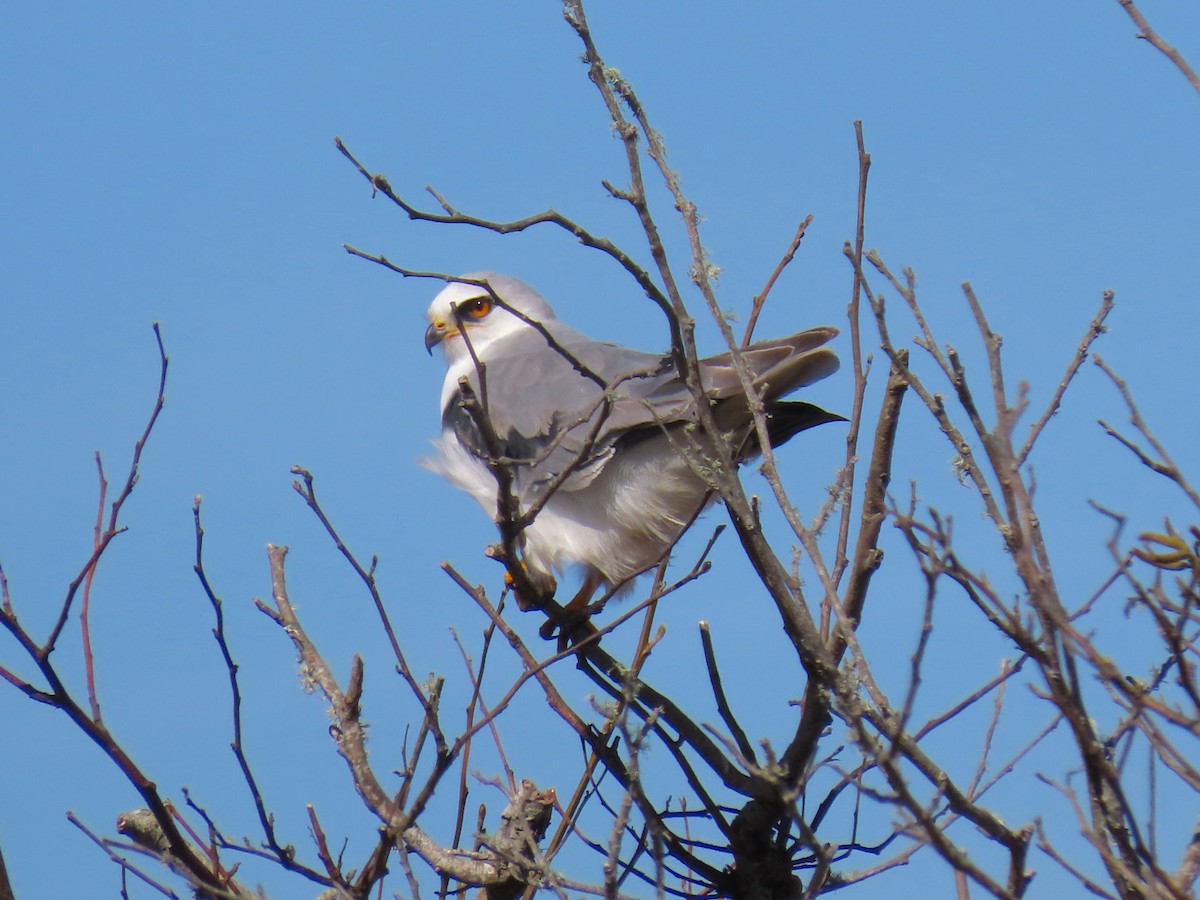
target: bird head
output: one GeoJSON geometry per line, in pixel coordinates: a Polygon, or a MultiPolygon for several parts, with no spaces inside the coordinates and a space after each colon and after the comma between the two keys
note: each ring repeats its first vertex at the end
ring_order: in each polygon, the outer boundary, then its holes
{"type": "Polygon", "coordinates": [[[462,282],[451,282],[434,298],[427,313],[429,324],[425,334],[425,346],[431,354],[434,346],[441,345],[449,361],[453,362],[469,356],[466,344],[468,340],[477,357],[482,357],[486,347],[506,336],[531,326],[504,306],[509,307],[536,322],[543,323],[555,320],[553,309],[533,288],[519,280],[492,272],[478,272],[461,276],[476,282],[485,282],[492,289],[462,282]]]}

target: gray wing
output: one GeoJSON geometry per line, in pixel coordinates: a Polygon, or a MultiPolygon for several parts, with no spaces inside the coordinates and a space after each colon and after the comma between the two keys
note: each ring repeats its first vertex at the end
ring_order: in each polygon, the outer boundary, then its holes
{"type": "MultiPolygon", "coordinates": [[[[517,493],[528,502],[569,470],[559,489],[572,492],[590,484],[612,456],[619,440],[696,419],[693,397],[668,356],[639,352],[616,345],[594,342],[572,331],[556,335],[565,354],[551,347],[542,335],[529,331],[506,340],[504,352],[486,362],[482,387],[477,373],[470,374],[470,383],[493,428],[498,454],[512,465],[517,493]]],[[[767,402],[836,370],[837,360],[832,351],[819,348],[836,334],[835,329],[814,329],[791,337],[756,344],[742,354],[767,402]]],[[[729,353],[701,361],[702,381],[716,405],[723,427],[743,427],[751,419],[729,353]],[[722,408],[736,408],[742,412],[720,416],[722,408]]],[[[463,405],[461,391],[450,400],[443,413],[443,427],[452,429],[462,444],[482,460],[492,456],[474,415],[463,405]]]]}
{"type": "MultiPolygon", "coordinates": [[[[654,419],[644,403],[635,398],[670,376],[669,358],[594,341],[560,327],[556,331],[556,340],[565,353],[551,347],[543,336],[530,330],[506,338],[503,352],[487,360],[481,385],[478,371],[468,376],[472,388],[491,425],[499,457],[511,464],[518,495],[527,500],[570,470],[560,489],[577,490],[592,482],[613,453],[613,445],[622,433],[654,419]]],[[[473,413],[465,407],[461,391],[456,392],[443,411],[443,428],[452,429],[460,442],[477,457],[487,459],[493,455],[473,413]]]]}
{"type": "MultiPolygon", "coordinates": [[[[840,367],[836,354],[823,346],[839,334],[838,329],[826,326],[814,328],[786,337],[762,341],[742,350],[741,354],[765,403],[770,403],[791,392],[832,374],[840,367]]],[[[729,352],[701,360],[703,377],[712,394],[719,399],[742,394],[741,386],[729,352]]]]}

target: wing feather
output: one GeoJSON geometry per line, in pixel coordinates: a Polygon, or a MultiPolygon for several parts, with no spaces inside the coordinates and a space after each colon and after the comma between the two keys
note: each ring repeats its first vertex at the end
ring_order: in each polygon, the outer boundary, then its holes
{"type": "MultiPolygon", "coordinates": [[[[615,345],[596,342],[560,326],[553,334],[561,350],[549,345],[543,335],[531,330],[507,338],[503,352],[491,355],[484,367],[482,385],[477,371],[467,377],[494,430],[500,455],[512,464],[519,495],[530,501],[570,469],[559,490],[576,491],[591,483],[609,460],[619,439],[634,440],[670,425],[696,421],[694,399],[668,356],[639,352],[615,345]]],[[[742,351],[742,357],[767,403],[829,374],[837,369],[837,357],[824,346],[837,332],[831,328],[816,328],[785,338],[761,342],[742,351]]],[[[702,383],[715,404],[722,428],[743,429],[751,419],[729,352],[701,360],[702,383]]],[[[489,458],[487,444],[472,414],[465,408],[461,390],[453,393],[443,411],[443,423],[471,453],[482,459],[489,458]]]]}

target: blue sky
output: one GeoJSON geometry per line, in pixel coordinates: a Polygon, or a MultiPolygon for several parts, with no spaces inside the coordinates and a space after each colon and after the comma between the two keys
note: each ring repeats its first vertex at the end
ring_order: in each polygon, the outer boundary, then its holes
{"type": "MultiPolygon", "coordinates": [[[[209,574],[225,601],[251,719],[250,750],[288,839],[307,848],[303,803],[316,804],[328,831],[369,841],[370,826],[327,739],[323,702],[298,691],[291,645],[249,602],[270,592],[264,544],[289,544],[293,599],[341,673],[358,650],[368,657],[368,714],[379,759],[395,760],[407,711],[363,593],[290,486],[293,463],[312,469],[326,507],[361,556],[381,555],[380,579],[418,671],[446,672],[458,698],[464,673],[449,627],[475,646],[483,622],[437,566],[445,558],[495,591],[500,571],[477,553],[494,535],[479,509],[419,466],[437,429],[442,362],[423,353],[423,311],[436,288],[347,256],[343,242],[422,270],[499,269],[534,283],[573,325],[596,336],[658,350],[667,342],[660,317],[613,263],[548,227],[509,237],[411,222],[370,189],[333,147],[334,135],[411,199],[431,184],[463,210],[502,220],[553,207],[647,258],[629,210],[604,194],[601,179],[624,182],[622,154],[555,4],[435,3],[22,4],[0,36],[0,209],[0,305],[0,557],[23,620],[43,630],[90,549],[98,449],[115,490],[153,401],[158,361],[150,324],[160,321],[171,363],[168,399],[118,539],[97,578],[93,600],[101,698],[110,726],[168,794],[185,785],[236,836],[255,827],[229,751],[229,706],[207,606],[193,575],[192,497],[203,495],[209,574]]],[[[969,279],[1005,340],[1010,380],[1028,379],[1035,405],[1046,400],[1106,288],[1118,299],[1101,352],[1129,381],[1160,438],[1196,473],[1195,237],[1200,233],[1200,100],[1168,62],[1142,41],[1116,2],[1012,3],[593,3],[588,10],[601,51],[640,91],[700,212],[726,309],[743,316],[804,214],[816,219],[757,328],[761,336],[843,321],[851,277],[840,248],[853,234],[856,167],[852,121],[862,119],[872,160],[867,239],[893,266],[912,265],[936,329],[979,361],[958,284],[969,279]]],[[[56,713],[0,689],[0,843],[20,897],[116,896],[117,870],[64,819],[68,808],[103,833],[136,799],[108,762],[56,713]]],[[[1190,513],[1100,434],[1095,418],[1125,418],[1113,388],[1089,365],[1037,458],[1042,512],[1068,588],[1083,595],[1100,578],[1095,550],[1109,526],[1084,505],[1089,497],[1131,514],[1134,529],[1190,513]]],[[[648,675],[683,692],[695,683],[695,620],[710,619],[755,735],[783,737],[777,708],[754,706],[760,672],[736,664],[746,650],[770,659],[779,639],[728,538],[710,580],[662,611],[671,634],[648,675]]],[[[923,498],[958,510],[968,533],[978,512],[949,475],[950,455],[913,408],[913,429],[901,433],[896,484],[919,478],[923,498]]],[[[801,508],[812,511],[839,462],[842,436],[829,430],[786,449],[780,463],[801,508]]],[[[884,670],[903,677],[920,601],[895,590],[863,633],[884,670]]],[[[505,745],[519,772],[565,788],[576,758],[569,737],[514,727],[505,745]]],[[[1160,32],[1200,63],[1200,11],[1179,0],[1147,1],[1143,9],[1160,32]]],[[[979,623],[952,607],[938,635],[952,652],[979,623]]],[[[812,389],[815,402],[848,410],[850,378],[843,374],[812,389]]],[[[955,664],[955,678],[983,680],[1006,651],[955,664]]],[[[80,688],[79,648],[73,631],[55,658],[80,688]]],[[[308,890],[245,864],[278,897],[308,890]]],[[[1011,798],[1013,820],[1050,797],[1011,798]]],[[[5,636],[0,663],[30,672],[5,636]]],[[[528,695],[517,721],[537,721],[538,696],[528,695]]],[[[716,328],[702,324],[701,347],[720,350],[716,328]]],[[[682,233],[670,224],[668,246],[682,255],[682,233]]],[[[581,707],[589,686],[568,682],[581,707]]]]}

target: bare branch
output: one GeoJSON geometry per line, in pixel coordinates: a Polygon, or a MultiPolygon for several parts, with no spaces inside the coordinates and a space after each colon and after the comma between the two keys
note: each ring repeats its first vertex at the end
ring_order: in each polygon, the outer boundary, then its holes
{"type": "Polygon", "coordinates": [[[1043,413],[1031,428],[1028,436],[1017,457],[1017,467],[1023,466],[1042,431],[1059,409],[1064,395],[1068,387],[1074,379],[1094,342],[1107,330],[1104,323],[1114,306],[1114,293],[1110,290],[1104,292],[1100,308],[1090,324],[1087,332],[1081,340],[1072,359],[1051,400],[1043,413]]]}
{"type": "Polygon", "coordinates": [[[1180,71],[1196,91],[1200,94],[1200,77],[1176,48],[1168,43],[1158,35],[1132,0],[1117,0],[1139,29],[1138,38],[1145,40],[1167,57],[1180,71]]]}
{"type": "Polygon", "coordinates": [[[750,345],[756,323],[773,286],[784,270],[793,260],[807,229],[813,219],[813,215],[809,214],[801,222],[787,249],[778,264],[769,277],[762,291],[754,297],[751,310],[741,345],[746,348],[750,345]]]}

